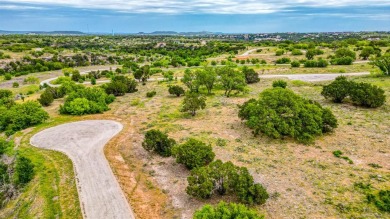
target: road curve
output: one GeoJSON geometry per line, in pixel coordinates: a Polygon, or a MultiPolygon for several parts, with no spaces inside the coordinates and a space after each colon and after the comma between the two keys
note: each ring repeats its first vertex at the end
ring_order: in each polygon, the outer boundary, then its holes
{"type": "Polygon", "coordinates": [[[73,162],[75,170],[77,187],[82,210],[84,218],[97,219],[134,219],[135,217],[109,165],[104,155],[103,149],[108,141],[122,130],[123,126],[118,122],[106,120],[89,120],[85,121],[69,123],[50,128],[39,132],[30,139],[30,143],[34,146],[41,148],[55,150],[65,153],[73,162]]]}

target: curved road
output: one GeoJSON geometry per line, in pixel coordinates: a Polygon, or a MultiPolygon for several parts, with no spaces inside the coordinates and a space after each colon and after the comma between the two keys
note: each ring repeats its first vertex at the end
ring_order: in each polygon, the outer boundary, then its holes
{"type": "Polygon", "coordinates": [[[103,148],[110,139],[121,131],[123,127],[120,123],[114,121],[104,120],[90,120],[86,121],[76,122],[61,125],[44,130],[36,134],[30,139],[30,143],[34,146],[41,148],[55,150],[65,153],[73,162],[75,170],[77,187],[82,210],[84,218],[97,219],[134,219],[135,217],[109,165],[104,155],[103,148]]]}

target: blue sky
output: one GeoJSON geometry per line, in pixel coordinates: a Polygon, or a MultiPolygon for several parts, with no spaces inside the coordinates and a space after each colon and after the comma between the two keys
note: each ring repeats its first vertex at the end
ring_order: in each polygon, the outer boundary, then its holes
{"type": "Polygon", "coordinates": [[[262,0],[110,0],[0,0],[0,30],[19,30],[38,31],[71,30],[87,32],[111,32],[112,28],[115,32],[130,33],[168,30],[179,31],[207,31],[233,33],[286,32],[348,31],[356,31],[381,30],[390,31],[390,0],[262,0]]]}

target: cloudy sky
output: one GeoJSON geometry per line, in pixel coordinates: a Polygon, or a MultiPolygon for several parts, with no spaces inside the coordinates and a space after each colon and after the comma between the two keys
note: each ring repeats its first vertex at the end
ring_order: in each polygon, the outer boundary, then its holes
{"type": "Polygon", "coordinates": [[[390,31],[390,0],[242,0],[0,0],[0,30],[32,30],[36,31],[73,30],[87,32],[111,32],[112,28],[115,32],[130,33],[170,30],[177,31],[208,31],[234,33],[281,32],[343,31],[380,30],[390,31]]]}

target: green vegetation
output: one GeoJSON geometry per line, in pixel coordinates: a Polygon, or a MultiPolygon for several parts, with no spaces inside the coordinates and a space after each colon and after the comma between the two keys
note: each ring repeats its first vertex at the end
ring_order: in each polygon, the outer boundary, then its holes
{"type": "Polygon", "coordinates": [[[241,202],[251,204],[264,204],[269,197],[268,193],[261,184],[255,184],[253,178],[245,167],[240,167],[236,166],[230,162],[223,163],[221,160],[217,160],[204,167],[197,168],[192,170],[190,176],[187,178],[188,186],[186,190],[189,195],[199,198],[206,199],[211,198],[216,192],[221,195],[235,194],[241,202]]]}
{"type": "Polygon", "coordinates": [[[277,88],[275,87],[286,88],[287,86],[287,82],[283,80],[275,80],[277,81],[273,81],[272,86],[272,87],[277,88]]]}
{"type": "Polygon", "coordinates": [[[220,218],[227,219],[237,219],[241,218],[250,219],[262,219],[265,217],[260,215],[254,210],[248,209],[245,205],[233,203],[229,203],[221,202],[216,205],[217,206],[206,205],[204,206],[200,209],[195,212],[193,219],[222,219],[220,218]]]}
{"type": "Polygon", "coordinates": [[[263,133],[268,136],[275,138],[281,138],[285,136],[289,136],[303,143],[309,143],[313,142],[316,136],[332,131],[333,129],[337,127],[337,121],[332,112],[328,109],[324,109],[317,103],[313,101],[305,99],[295,94],[290,89],[276,88],[268,89],[262,92],[258,100],[252,99],[240,106],[239,117],[244,120],[247,126],[254,130],[255,134],[263,133]]]}
{"type": "Polygon", "coordinates": [[[380,190],[377,195],[372,194],[368,194],[367,197],[368,202],[373,203],[374,203],[377,208],[382,211],[389,212],[390,212],[390,190],[380,190]]]}
{"type": "Polygon", "coordinates": [[[204,166],[210,163],[214,159],[215,155],[212,149],[211,145],[208,145],[203,142],[197,140],[192,138],[189,138],[185,143],[175,146],[173,150],[173,153],[176,158],[176,162],[179,163],[184,164],[187,168],[191,170],[192,169],[204,166]]]}
{"type": "Polygon", "coordinates": [[[158,130],[150,130],[146,132],[144,141],[143,141],[142,145],[145,150],[150,151],[156,152],[158,154],[164,157],[168,157],[171,156],[172,147],[176,144],[175,140],[168,138],[168,135],[158,130]]]}
{"type": "Polygon", "coordinates": [[[206,97],[203,96],[197,93],[193,93],[189,92],[185,95],[184,101],[183,99],[181,111],[184,112],[190,112],[192,116],[195,116],[197,111],[200,109],[204,109],[206,106],[206,97]]]}
{"type": "Polygon", "coordinates": [[[172,85],[174,86],[169,86],[168,92],[170,93],[168,94],[175,95],[178,97],[181,97],[179,96],[184,95],[185,92],[183,88],[177,85],[172,85]]]}

